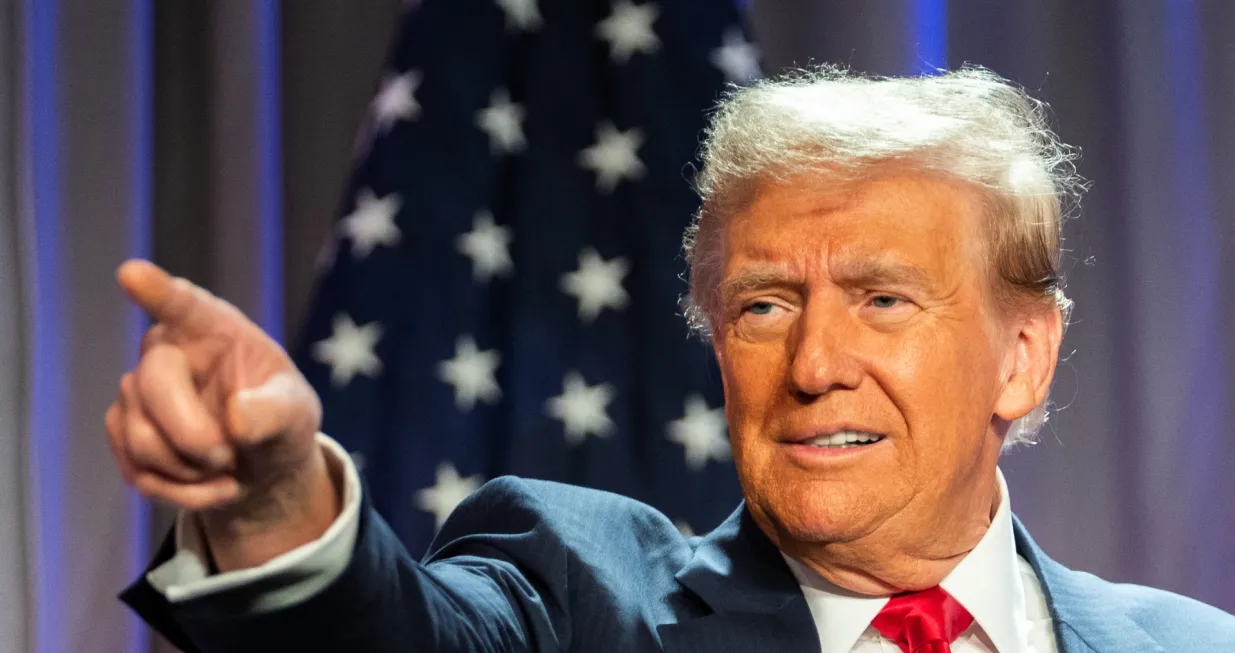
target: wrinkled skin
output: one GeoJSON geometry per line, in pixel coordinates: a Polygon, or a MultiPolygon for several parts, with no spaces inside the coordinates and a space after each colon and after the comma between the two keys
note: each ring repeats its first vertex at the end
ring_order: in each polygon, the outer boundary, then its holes
{"type": "Polygon", "coordinates": [[[750,203],[725,225],[720,305],[713,313],[715,352],[721,365],[734,458],[750,511],[758,524],[781,549],[841,587],[867,595],[927,588],[938,583],[981,538],[999,501],[995,468],[1009,425],[1044,401],[1054,369],[1061,333],[1060,314],[1052,304],[1011,311],[996,307],[978,195],[960,184],[918,174],[890,174],[842,190],[810,176],[759,187],[750,203]],[[825,453],[794,442],[810,434],[851,428],[886,436],[874,445],[825,453]]]}

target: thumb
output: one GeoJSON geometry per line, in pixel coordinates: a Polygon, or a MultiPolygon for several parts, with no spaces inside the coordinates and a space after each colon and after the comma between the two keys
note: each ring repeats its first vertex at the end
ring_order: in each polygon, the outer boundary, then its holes
{"type": "Polygon", "coordinates": [[[227,413],[228,430],[233,439],[241,446],[253,446],[270,439],[292,434],[315,434],[319,427],[322,409],[319,399],[304,379],[295,372],[281,372],[273,375],[260,385],[238,391],[228,400],[227,413]]]}

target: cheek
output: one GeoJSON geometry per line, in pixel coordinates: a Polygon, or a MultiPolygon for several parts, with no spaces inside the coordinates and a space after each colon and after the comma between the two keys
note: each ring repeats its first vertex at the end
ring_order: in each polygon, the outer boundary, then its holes
{"type": "Polygon", "coordinates": [[[774,407],[784,390],[785,371],[781,349],[767,344],[754,345],[738,341],[733,343],[725,350],[721,367],[725,392],[726,414],[735,456],[741,456],[740,452],[757,445],[769,419],[774,413],[774,407]]]}
{"type": "Polygon", "coordinates": [[[930,336],[903,343],[896,357],[884,368],[883,381],[890,397],[902,413],[916,442],[931,441],[936,450],[948,449],[947,440],[959,444],[969,441],[963,435],[973,430],[974,438],[983,435],[993,407],[994,385],[997,375],[996,363],[984,334],[978,332],[957,334],[951,338],[941,338],[938,330],[930,336]]]}

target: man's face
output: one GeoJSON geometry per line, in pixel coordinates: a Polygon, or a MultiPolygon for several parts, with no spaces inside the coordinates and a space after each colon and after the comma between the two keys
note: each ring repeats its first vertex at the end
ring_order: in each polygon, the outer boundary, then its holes
{"type": "Polygon", "coordinates": [[[805,176],[786,184],[763,184],[752,202],[726,225],[722,279],[714,345],[722,370],[734,458],[749,506],[758,523],[785,549],[795,544],[847,542],[875,534],[933,533],[978,496],[988,499],[1002,439],[992,409],[1005,386],[1001,380],[1014,339],[990,300],[980,206],[973,191],[921,174],[882,177],[841,191],[805,176]]]}

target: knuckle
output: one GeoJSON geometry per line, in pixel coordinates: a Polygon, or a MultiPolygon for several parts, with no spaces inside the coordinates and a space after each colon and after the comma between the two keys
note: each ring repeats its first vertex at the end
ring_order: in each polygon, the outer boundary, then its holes
{"type": "Polygon", "coordinates": [[[177,363],[179,349],[168,343],[161,341],[152,344],[143,356],[138,369],[138,380],[143,387],[147,384],[151,373],[160,373],[177,363]]]}
{"type": "Polygon", "coordinates": [[[143,337],[140,350],[143,355],[156,345],[164,341],[165,335],[165,327],[159,323],[149,328],[143,337]]]}
{"type": "Polygon", "coordinates": [[[157,434],[151,426],[143,421],[130,422],[127,429],[127,449],[129,457],[140,466],[157,468],[162,467],[164,457],[159,450],[161,445],[157,434]]]}
{"type": "Polygon", "coordinates": [[[194,458],[200,458],[212,444],[221,440],[221,436],[208,424],[200,423],[184,424],[182,427],[168,433],[168,438],[180,452],[194,458]]]}
{"type": "Polygon", "coordinates": [[[201,473],[189,466],[166,440],[158,429],[145,419],[131,420],[127,428],[127,443],[128,456],[132,463],[144,469],[150,470],[171,478],[183,481],[197,480],[201,477],[201,473]]]}
{"type": "Polygon", "coordinates": [[[157,343],[143,357],[137,369],[133,383],[135,396],[147,398],[163,395],[176,386],[173,380],[177,375],[187,374],[187,368],[183,360],[183,352],[168,343],[157,343]]]}
{"type": "Polygon", "coordinates": [[[125,421],[125,429],[130,449],[149,449],[158,443],[158,433],[152,424],[142,416],[136,415],[130,415],[125,421]]]}

